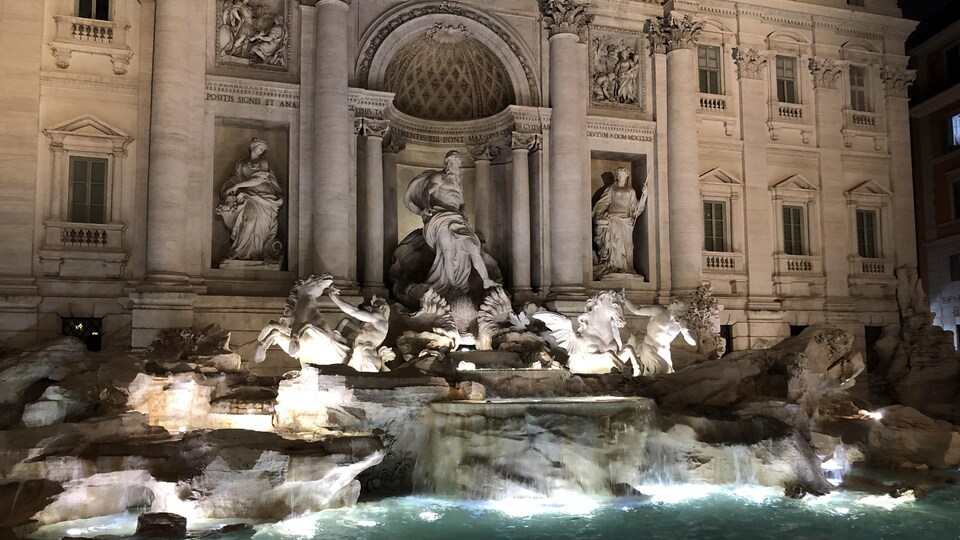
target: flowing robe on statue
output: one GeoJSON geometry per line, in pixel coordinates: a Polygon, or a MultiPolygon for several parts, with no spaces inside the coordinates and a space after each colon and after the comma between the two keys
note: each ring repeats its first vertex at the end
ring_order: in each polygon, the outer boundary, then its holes
{"type": "Polygon", "coordinates": [[[598,247],[600,263],[605,266],[608,272],[618,272],[635,273],[633,261],[633,232],[636,219],[644,211],[646,202],[646,192],[639,200],[633,188],[620,186],[613,184],[605,189],[593,210],[596,229],[594,239],[598,247]]]}
{"type": "Polygon", "coordinates": [[[447,175],[442,171],[428,171],[419,175],[412,180],[405,195],[405,206],[411,211],[421,216],[424,222],[423,233],[426,244],[436,253],[426,282],[440,294],[463,293],[469,291],[469,279],[474,268],[471,258],[471,250],[481,251],[480,241],[461,210],[464,204],[460,179],[453,175],[447,175]]]}
{"type": "Polygon", "coordinates": [[[241,160],[236,164],[235,173],[220,189],[224,202],[218,210],[231,234],[232,245],[226,258],[236,260],[272,260],[279,256],[279,247],[277,238],[279,210],[283,203],[282,190],[266,159],[259,158],[254,160],[246,159],[241,160]],[[252,180],[258,180],[255,185],[239,188],[235,195],[228,195],[227,190],[234,186],[252,180]],[[231,197],[236,198],[231,205],[231,197]]]}

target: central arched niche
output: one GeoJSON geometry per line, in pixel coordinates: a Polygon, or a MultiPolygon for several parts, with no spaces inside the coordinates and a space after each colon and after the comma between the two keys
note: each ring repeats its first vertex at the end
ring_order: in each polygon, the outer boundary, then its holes
{"type": "Polygon", "coordinates": [[[507,70],[490,48],[474,37],[465,26],[436,23],[421,35],[408,41],[392,58],[386,68],[383,84],[384,89],[395,94],[394,105],[399,111],[418,118],[431,120],[460,121],[484,118],[499,112],[515,102],[515,95],[507,70]]]}

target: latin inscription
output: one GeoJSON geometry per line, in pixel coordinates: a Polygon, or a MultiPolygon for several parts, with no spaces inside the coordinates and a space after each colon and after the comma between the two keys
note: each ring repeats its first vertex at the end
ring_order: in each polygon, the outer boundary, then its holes
{"type": "Polygon", "coordinates": [[[299,102],[296,100],[285,100],[279,99],[221,93],[206,92],[206,101],[212,101],[260,106],[299,109],[299,102]]]}

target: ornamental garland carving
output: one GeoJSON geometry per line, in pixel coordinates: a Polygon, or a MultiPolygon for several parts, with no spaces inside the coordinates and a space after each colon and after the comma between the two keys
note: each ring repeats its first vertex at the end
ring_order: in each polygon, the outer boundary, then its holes
{"type": "Polygon", "coordinates": [[[831,59],[818,58],[814,57],[809,60],[809,69],[813,78],[814,88],[820,88],[835,89],[843,70],[831,59]]]}
{"type": "Polygon", "coordinates": [[[364,117],[360,117],[355,120],[355,128],[357,133],[365,137],[378,137],[382,139],[386,137],[389,129],[389,123],[387,120],[364,117]]]}
{"type": "Polygon", "coordinates": [[[703,28],[703,22],[693,20],[688,14],[678,18],[672,11],[665,17],[659,17],[655,20],[650,21],[647,29],[652,51],[656,53],[665,53],[679,49],[695,49],[697,40],[703,28]]]}
{"type": "Polygon", "coordinates": [[[633,106],[642,105],[642,63],[639,39],[634,36],[596,35],[591,31],[590,52],[591,78],[591,100],[594,105],[624,105],[633,106]]]}
{"type": "Polygon", "coordinates": [[[912,85],[916,77],[916,70],[910,70],[900,67],[883,66],[880,71],[880,77],[884,84],[886,95],[892,97],[907,97],[908,88],[912,85]]]}
{"type": "Polygon", "coordinates": [[[263,69],[287,71],[290,61],[290,5],[288,0],[260,0],[256,2],[249,0],[219,0],[217,9],[216,32],[216,58],[218,65],[231,66],[243,66],[263,69]]]}
{"type": "Polygon", "coordinates": [[[571,0],[538,0],[540,10],[549,33],[550,37],[558,34],[567,33],[577,35],[581,41],[585,39],[585,31],[595,16],[587,11],[588,5],[575,2],[571,0]]]}
{"type": "Polygon", "coordinates": [[[385,23],[369,41],[364,52],[358,68],[358,78],[362,87],[367,87],[369,83],[369,76],[372,62],[377,51],[389,34],[407,22],[422,17],[439,14],[447,14],[463,17],[474,21],[493,31],[502,40],[519,62],[527,80],[533,107],[539,103],[535,71],[511,35],[503,29],[499,23],[482,13],[465,8],[454,2],[445,1],[438,4],[414,7],[400,13],[385,23]]]}
{"type": "Polygon", "coordinates": [[[489,143],[486,142],[474,145],[467,145],[468,151],[474,161],[482,160],[489,161],[493,161],[499,156],[500,150],[497,146],[492,145],[489,143]]]}
{"type": "Polygon", "coordinates": [[[733,51],[733,57],[738,69],[738,77],[742,78],[763,80],[764,72],[768,63],[768,58],[762,53],[754,49],[749,49],[735,48],[733,51]]]}

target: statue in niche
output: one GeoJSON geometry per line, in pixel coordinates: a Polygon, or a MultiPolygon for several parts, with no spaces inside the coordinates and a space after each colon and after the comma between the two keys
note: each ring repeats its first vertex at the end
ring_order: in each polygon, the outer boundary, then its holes
{"type": "Polygon", "coordinates": [[[418,303],[419,299],[428,288],[433,288],[436,293],[448,299],[477,294],[479,302],[484,291],[497,285],[500,275],[495,261],[483,252],[481,241],[464,214],[464,201],[461,174],[461,155],[454,150],[445,154],[443,170],[426,171],[412,180],[405,194],[404,203],[409,210],[422,218],[424,226],[406,237],[396,249],[390,274],[395,283],[394,292],[400,300],[409,306],[418,303]]]}
{"type": "Polygon", "coordinates": [[[637,219],[645,209],[647,198],[646,182],[642,188],[639,200],[633,187],[629,185],[630,174],[625,167],[619,167],[614,172],[614,183],[604,189],[599,199],[594,206],[592,211],[594,223],[594,240],[596,245],[594,279],[598,280],[609,273],[628,273],[635,274],[634,259],[633,231],[637,219]]]}
{"type": "Polygon", "coordinates": [[[639,76],[641,65],[641,58],[635,47],[628,46],[623,38],[615,42],[611,36],[596,37],[592,40],[593,60],[592,92],[594,101],[600,103],[639,104],[639,76]]]}
{"type": "Polygon", "coordinates": [[[334,330],[324,321],[320,307],[320,299],[327,288],[331,287],[334,279],[329,273],[319,276],[312,276],[298,281],[291,290],[285,303],[283,314],[279,321],[271,321],[261,332],[258,338],[259,343],[253,360],[258,363],[265,359],[267,349],[275,343],[290,356],[299,360],[303,368],[310,364],[329,365],[345,363],[350,349],[338,331],[334,330]]]}
{"type": "Polygon", "coordinates": [[[231,234],[231,244],[228,254],[220,264],[221,268],[244,266],[262,266],[279,269],[282,257],[282,245],[277,237],[278,231],[279,211],[284,202],[282,191],[276,177],[270,169],[268,161],[262,155],[269,149],[266,140],[255,138],[250,142],[250,157],[237,161],[233,175],[221,186],[221,201],[215,212],[222,217],[231,234]]]}
{"type": "MultiPolygon", "coordinates": [[[[331,285],[328,292],[330,298],[344,313],[362,322],[355,331],[352,355],[347,365],[361,372],[374,372],[389,371],[385,364],[395,358],[393,351],[388,347],[380,347],[387,335],[389,327],[390,307],[386,300],[376,296],[371,299],[370,306],[364,309],[351,305],[340,298],[339,290],[331,285]]],[[[344,322],[340,324],[339,330],[341,335],[346,334],[344,322]]]]}
{"type": "Polygon", "coordinates": [[[217,43],[218,57],[223,58],[228,57],[248,63],[285,67],[286,63],[285,53],[289,41],[285,18],[282,14],[274,14],[265,12],[262,6],[253,4],[250,0],[222,0],[219,9],[219,26],[217,43]]]}

